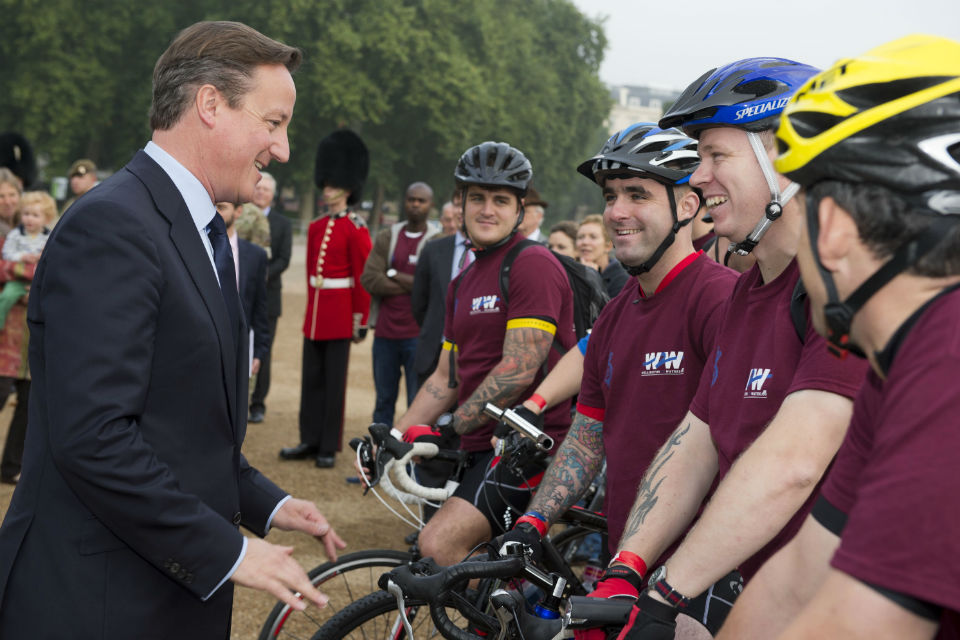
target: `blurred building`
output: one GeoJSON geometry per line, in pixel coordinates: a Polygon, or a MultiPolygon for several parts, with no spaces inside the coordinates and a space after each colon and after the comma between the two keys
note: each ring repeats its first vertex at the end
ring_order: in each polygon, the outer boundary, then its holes
{"type": "Polygon", "coordinates": [[[607,123],[607,129],[610,134],[619,131],[636,122],[657,122],[664,112],[681,94],[677,91],[641,86],[613,85],[610,89],[613,104],[607,123]]]}

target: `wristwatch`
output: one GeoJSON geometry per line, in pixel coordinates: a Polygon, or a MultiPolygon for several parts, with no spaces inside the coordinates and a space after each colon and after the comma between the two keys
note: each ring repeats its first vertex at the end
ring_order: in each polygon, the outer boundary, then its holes
{"type": "Polygon", "coordinates": [[[654,590],[670,604],[677,609],[684,609],[690,604],[690,599],[677,591],[666,582],[666,565],[661,565],[654,570],[649,579],[648,584],[654,590]]]}
{"type": "Polygon", "coordinates": [[[391,279],[395,277],[398,273],[398,272],[395,268],[391,268],[386,271],[386,276],[391,279]]]}

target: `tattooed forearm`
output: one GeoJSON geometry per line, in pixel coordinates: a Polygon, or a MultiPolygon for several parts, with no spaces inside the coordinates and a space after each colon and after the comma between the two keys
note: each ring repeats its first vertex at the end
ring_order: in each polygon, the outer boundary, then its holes
{"type": "Polygon", "coordinates": [[[553,341],[553,335],[540,329],[530,328],[517,328],[506,331],[501,360],[455,413],[455,428],[458,433],[463,434],[472,431],[487,421],[482,411],[487,401],[501,408],[516,404],[524,390],[532,384],[538,371],[547,357],[553,341]]]}
{"type": "Polygon", "coordinates": [[[552,521],[576,502],[583,491],[595,477],[601,466],[604,454],[602,442],[602,423],[578,413],[575,418],[566,438],[560,447],[545,475],[531,503],[529,508],[546,516],[548,521],[552,521]]]}
{"type": "Polygon", "coordinates": [[[653,460],[643,478],[638,489],[637,498],[631,511],[622,539],[630,538],[639,531],[647,516],[658,502],[658,490],[667,476],[661,473],[665,465],[674,455],[684,436],[689,432],[691,426],[688,422],[686,425],[682,425],[675,430],[653,460]]]}
{"type": "Polygon", "coordinates": [[[446,400],[449,393],[448,387],[439,387],[431,382],[429,378],[425,381],[423,388],[425,393],[438,400],[446,400]]]}

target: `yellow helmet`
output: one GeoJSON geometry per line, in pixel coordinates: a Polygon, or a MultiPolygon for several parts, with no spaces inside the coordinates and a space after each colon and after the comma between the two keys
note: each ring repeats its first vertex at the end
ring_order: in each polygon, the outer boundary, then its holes
{"type": "Polygon", "coordinates": [[[910,35],[874,49],[858,57],[841,60],[803,85],[784,109],[777,135],[780,153],[775,165],[777,171],[804,186],[826,179],[882,185],[910,199],[925,208],[944,213],[960,213],[960,42],[928,35],[910,35]]]}

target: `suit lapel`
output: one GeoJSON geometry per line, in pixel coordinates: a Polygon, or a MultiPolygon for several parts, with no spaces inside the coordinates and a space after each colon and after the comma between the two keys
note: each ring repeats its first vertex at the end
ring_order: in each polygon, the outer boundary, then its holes
{"type": "Polygon", "coordinates": [[[170,237],[199,293],[202,300],[213,321],[220,345],[221,361],[232,430],[235,436],[239,430],[237,411],[239,345],[235,344],[226,305],[207,253],[184,200],[169,176],[144,152],[140,151],[127,166],[148,187],[158,211],[170,222],[170,237]]]}

